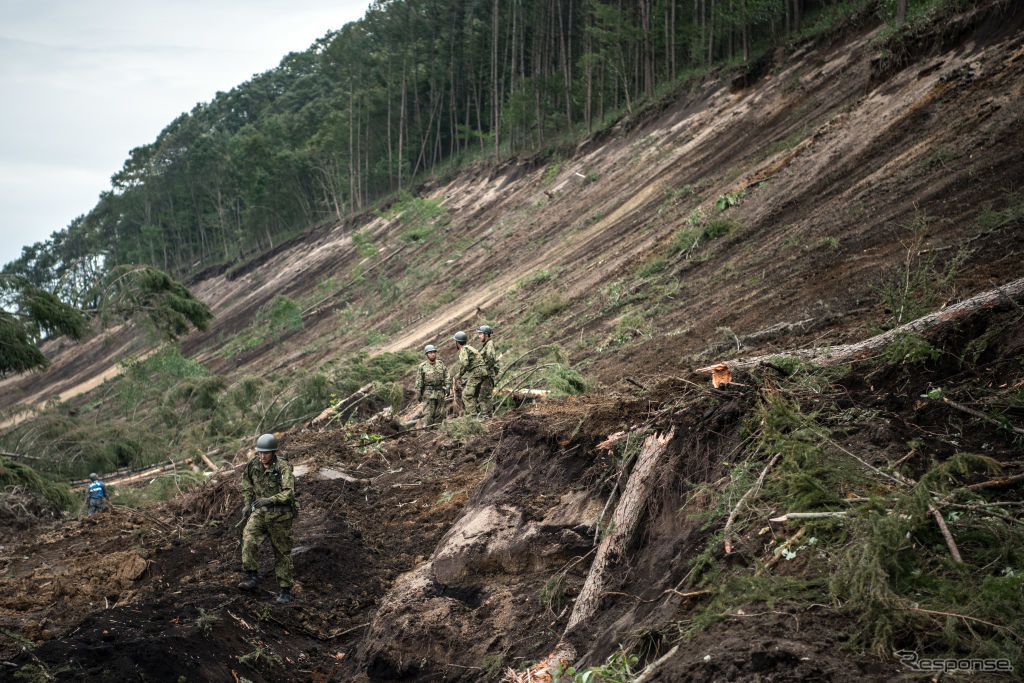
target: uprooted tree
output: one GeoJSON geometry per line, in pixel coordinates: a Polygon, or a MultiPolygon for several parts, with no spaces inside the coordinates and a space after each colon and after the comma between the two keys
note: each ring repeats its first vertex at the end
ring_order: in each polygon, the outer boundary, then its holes
{"type": "Polygon", "coordinates": [[[115,320],[141,320],[163,337],[174,338],[188,331],[189,324],[204,331],[213,316],[207,305],[195,298],[187,288],[159,269],[148,266],[120,266],[96,281],[88,293],[89,308],[80,308],[63,300],[55,294],[34,284],[23,276],[9,273],[0,274],[0,376],[44,367],[49,363],[37,345],[48,337],[65,336],[78,341],[90,332],[90,319],[94,317],[105,323],[115,320]]]}

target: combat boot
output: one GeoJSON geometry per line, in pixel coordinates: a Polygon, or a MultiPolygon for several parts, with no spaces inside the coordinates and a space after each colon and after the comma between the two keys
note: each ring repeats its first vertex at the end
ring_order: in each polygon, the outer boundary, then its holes
{"type": "Polygon", "coordinates": [[[253,590],[257,587],[258,581],[258,572],[255,570],[246,570],[245,578],[238,584],[238,588],[245,590],[253,590]]]}
{"type": "Polygon", "coordinates": [[[276,602],[280,604],[286,604],[290,603],[293,599],[290,587],[282,587],[280,593],[276,599],[276,602]]]}

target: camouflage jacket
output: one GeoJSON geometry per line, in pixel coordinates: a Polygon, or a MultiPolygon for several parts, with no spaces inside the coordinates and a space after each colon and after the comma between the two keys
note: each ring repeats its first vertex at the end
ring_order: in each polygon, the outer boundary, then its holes
{"type": "Polygon", "coordinates": [[[264,467],[257,454],[248,462],[243,471],[241,479],[241,489],[246,504],[250,504],[260,498],[270,498],[275,505],[265,509],[267,515],[287,517],[294,515],[297,510],[293,469],[290,461],[278,455],[269,467],[264,467]]]}
{"type": "Polygon", "coordinates": [[[477,349],[467,344],[462,346],[458,356],[459,366],[457,374],[457,378],[481,379],[489,375],[484,358],[477,349]]]}
{"type": "Polygon", "coordinates": [[[499,373],[499,368],[497,354],[495,346],[492,340],[488,339],[481,350],[481,354],[484,360],[485,365],[493,381],[496,380],[499,373]]]}
{"type": "Polygon", "coordinates": [[[426,391],[441,391],[445,393],[450,391],[452,380],[445,363],[437,358],[433,364],[428,360],[423,361],[418,367],[415,385],[415,390],[420,401],[426,391]]]}

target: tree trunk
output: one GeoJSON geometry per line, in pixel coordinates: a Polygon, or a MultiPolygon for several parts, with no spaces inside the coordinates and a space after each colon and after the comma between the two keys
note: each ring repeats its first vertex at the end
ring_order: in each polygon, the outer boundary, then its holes
{"type": "Polygon", "coordinates": [[[816,365],[831,366],[860,360],[887,347],[907,334],[931,335],[956,323],[967,316],[994,305],[1000,301],[1016,303],[1024,299],[1024,277],[1000,287],[986,291],[940,311],[930,314],[858,343],[826,348],[814,348],[724,361],[730,370],[749,368],[778,357],[804,357],[816,365]]]}
{"type": "Polygon", "coordinates": [[[492,43],[491,66],[491,131],[494,138],[494,154],[498,155],[500,146],[499,121],[498,54],[499,22],[499,0],[494,0],[492,10],[492,43]]]}
{"type": "Polygon", "coordinates": [[[612,565],[622,558],[638,527],[651,494],[650,487],[661,466],[667,445],[675,434],[673,430],[663,436],[653,435],[646,439],[613,516],[610,531],[600,544],[584,585],[574,605],[565,630],[567,634],[581,623],[591,618],[598,609],[612,565]]]}
{"type": "Polygon", "coordinates": [[[713,62],[714,34],[715,24],[714,18],[715,0],[709,0],[710,4],[708,15],[706,19],[706,25],[708,30],[707,53],[707,66],[710,67],[713,62]]]}

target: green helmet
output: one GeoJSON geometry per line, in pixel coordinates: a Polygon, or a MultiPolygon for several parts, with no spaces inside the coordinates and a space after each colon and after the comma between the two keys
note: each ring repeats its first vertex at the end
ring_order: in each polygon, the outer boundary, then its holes
{"type": "Polygon", "coordinates": [[[489,335],[493,334],[493,330],[490,325],[483,324],[478,329],[478,333],[489,335]]]}
{"type": "Polygon", "coordinates": [[[96,473],[91,473],[89,476],[90,480],[95,481],[99,479],[98,474],[96,473]]]}
{"type": "Polygon", "coordinates": [[[256,443],[256,452],[275,452],[278,448],[278,439],[272,434],[267,433],[260,436],[256,443]]]}
{"type": "Polygon", "coordinates": [[[457,342],[461,344],[466,344],[468,341],[468,337],[466,333],[462,331],[459,331],[454,334],[453,339],[457,342]]]}
{"type": "Polygon", "coordinates": [[[427,344],[424,349],[424,353],[427,354],[437,351],[436,347],[431,344],[427,344]]]}

